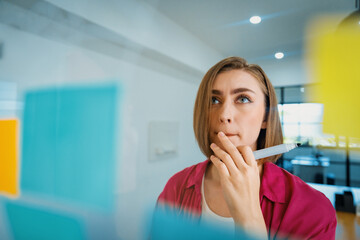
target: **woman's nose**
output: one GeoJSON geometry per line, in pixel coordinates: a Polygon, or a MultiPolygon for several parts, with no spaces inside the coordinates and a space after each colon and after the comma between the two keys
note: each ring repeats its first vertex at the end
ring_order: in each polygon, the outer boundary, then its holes
{"type": "Polygon", "coordinates": [[[224,103],[220,110],[220,112],[219,119],[221,123],[231,123],[233,120],[233,110],[231,105],[230,104],[226,104],[224,103]]]}

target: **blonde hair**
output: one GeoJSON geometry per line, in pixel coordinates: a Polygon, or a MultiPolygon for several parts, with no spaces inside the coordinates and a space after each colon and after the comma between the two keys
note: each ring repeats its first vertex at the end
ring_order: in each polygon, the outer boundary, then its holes
{"type": "MultiPolygon", "coordinates": [[[[248,64],[245,59],[238,57],[229,57],[222,60],[209,69],[207,73],[204,76],[200,84],[195,101],[193,122],[193,126],[196,139],[201,150],[206,157],[210,157],[212,151],[210,148],[210,120],[209,115],[211,106],[212,88],[216,78],[220,73],[236,69],[245,71],[250,74],[258,80],[265,97],[266,111],[265,121],[267,122],[266,129],[261,129],[257,141],[257,149],[260,149],[280,144],[283,142],[283,136],[278,111],[275,91],[269,79],[261,67],[255,64],[248,64]]],[[[269,161],[274,162],[282,155],[276,155],[266,159],[269,161]]]]}

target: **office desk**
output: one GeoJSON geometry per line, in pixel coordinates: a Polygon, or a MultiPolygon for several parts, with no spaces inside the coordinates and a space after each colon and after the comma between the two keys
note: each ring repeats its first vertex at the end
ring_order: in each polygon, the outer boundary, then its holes
{"type": "MultiPolygon", "coordinates": [[[[355,214],[337,211],[336,213],[337,219],[336,239],[347,240],[360,240],[360,216],[356,216],[355,214]]],[[[309,185],[318,190],[326,195],[333,205],[335,207],[335,193],[343,193],[344,190],[351,190],[353,194],[355,203],[360,202],[360,188],[352,188],[340,186],[328,185],[309,183],[309,185]]]]}
{"type": "Polygon", "coordinates": [[[338,223],[336,231],[336,239],[344,239],[351,240],[360,239],[360,217],[355,215],[351,213],[341,212],[338,211],[336,214],[338,223]]]}

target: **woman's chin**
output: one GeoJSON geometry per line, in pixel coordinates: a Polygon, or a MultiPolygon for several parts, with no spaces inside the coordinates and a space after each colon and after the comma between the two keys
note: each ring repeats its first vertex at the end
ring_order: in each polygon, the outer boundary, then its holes
{"type": "MultiPolygon", "coordinates": [[[[243,146],[247,145],[241,141],[238,136],[231,136],[229,137],[228,137],[230,141],[235,147],[243,146]]],[[[219,142],[215,144],[221,144],[219,145],[222,149],[223,147],[220,141],[217,141],[219,142]]]]}
{"type": "Polygon", "coordinates": [[[237,147],[241,146],[245,146],[247,144],[245,144],[240,140],[238,136],[231,136],[233,137],[228,137],[230,141],[231,141],[233,145],[237,147]]]}
{"type": "Polygon", "coordinates": [[[251,147],[254,152],[256,149],[256,143],[250,144],[252,143],[246,143],[239,141],[231,141],[234,145],[235,146],[238,148],[239,147],[247,146],[251,147]]]}

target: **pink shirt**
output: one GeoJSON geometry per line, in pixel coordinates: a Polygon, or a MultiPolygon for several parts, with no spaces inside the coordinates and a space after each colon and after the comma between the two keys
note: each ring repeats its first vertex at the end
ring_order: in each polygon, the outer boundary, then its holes
{"type": "MultiPolygon", "coordinates": [[[[309,186],[299,178],[272,163],[268,162],[264,164],[263,173],[260,190],[260,203],[265,222],[268,230],[269,239],[293,237],[297,237],[303,239],[335,239],[336,219],[335,209],[325,195],[309,186]]],[[[207,160],[187,168],[177,173],[169,179],[163,191],[158,198],[158,203],[165,203],[173,209],[180,213],[192,218],[201,216],[202,207],[201,184],[207,165],[211,161],[207,160]]]]}

